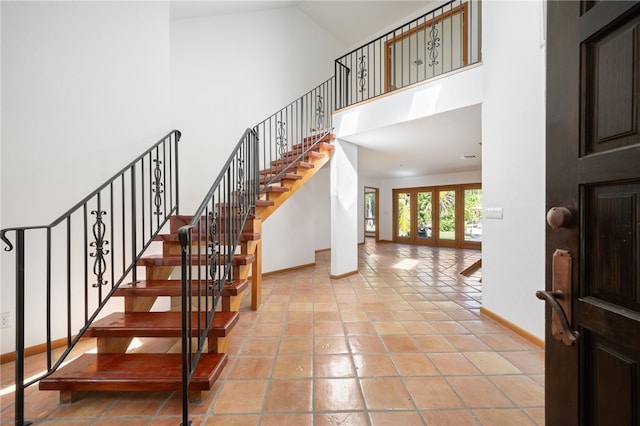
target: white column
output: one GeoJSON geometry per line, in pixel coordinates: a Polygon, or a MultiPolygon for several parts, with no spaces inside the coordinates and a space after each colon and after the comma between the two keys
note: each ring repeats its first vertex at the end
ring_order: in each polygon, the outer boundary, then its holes
{"type": "Polygon", "coordinates": [[[358,202],[358,176],[357,169],[358,153],[357,146],[347,142],[336,139],[334,143],[335,149],[330,165],[331,213],[331,270],[330,274],[332,278],[340,278],[357,272],[358,266],[358,244],[357,240],[358,202]]]}

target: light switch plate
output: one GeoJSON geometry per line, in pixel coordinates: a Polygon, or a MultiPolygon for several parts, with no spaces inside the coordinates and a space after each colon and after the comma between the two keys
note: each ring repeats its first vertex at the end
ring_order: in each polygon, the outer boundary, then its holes
{"type": "Polygon", "coordinates": [[[496,207],[490,208],[488,207],[484,209],[484,218],[487,219],[503,219],[503,208],[496,207]]]}

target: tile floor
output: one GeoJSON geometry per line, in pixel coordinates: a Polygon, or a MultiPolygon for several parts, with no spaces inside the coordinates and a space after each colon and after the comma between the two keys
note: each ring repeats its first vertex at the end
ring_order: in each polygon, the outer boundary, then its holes
{"type": "MultiPolygon", "coordinates": [[[[338,280],[329,280],[330,252],[318,252],[315,267],[266,276],[263,282],[263,305],[257,312],[250,311],[247,297],[229,349],[229,363],[212,391],[207,393],[200,404],[190,406],[192,425],[318,425],[370,425],[374,426],[393,425],[544,425],[544,354],[543,350],[480,313],[482,287],[478,274],[467,278],[458,274],[481,255],[476,251],[376,243],[368,240],[360,249],[359,274],[338,280]]],[[[40,392],[33,386],[27,390],[25,417],[36,424],[105,426],[110,425],[179,425],[181,418],[181,398],[177,393],[94,393],[71,405],[58,405],[58,392],[40,392]]],[[[13,374],[13,363],[2,365],[2,424],[13,424],[13,395],[9,392],[13,374]]],[[[27,362],[27,376],[42,367],[42,356],[35,356],[27,362]]]]}

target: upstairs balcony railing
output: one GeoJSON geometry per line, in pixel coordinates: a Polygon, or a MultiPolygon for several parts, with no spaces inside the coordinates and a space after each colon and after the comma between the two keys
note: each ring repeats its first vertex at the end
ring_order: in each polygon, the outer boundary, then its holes
{"type": "Polygon", "coordinates": [[[480,1],[476,0],[465,1],[453,0],[399,27],[335,60],[336,94],[336,109],[344,108],[447,73],[481,61],[480,36],[480,1]]]}

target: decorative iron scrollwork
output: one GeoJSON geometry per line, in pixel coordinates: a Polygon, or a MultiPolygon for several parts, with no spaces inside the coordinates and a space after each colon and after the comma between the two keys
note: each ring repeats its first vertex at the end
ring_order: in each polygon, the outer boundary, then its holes
{"type": "Polygon", "coordinates": [[[161,195],[164,191],[162,188],[164,184],[161,182],[162,176],[162,171],[160,167],[162,161],[158,159],[154,159],[153,162],[155,163],[154,174],[154,179],[152,191],[154,192],[154,205],[156,209],[154,214],[158,216],[161,215],[162,198],[161,195]]]}
{"type": "Polygon", "coordinates": [[[429,64],[430,67],[437,65],[440,62],[437,60],[438,56],[438,50],[437,50],[440,46],[440,41],[442,40],[438,36],[438,31],[435,20],[434,21],[431,26],[429,34],[430,39],[427,43],[427,47],[428,55],[431,61],[429,64]]]}
{"type": "Polygon", "coordinates": [[[245,196],[246,194],[244,178],[244,158],[238,158],[237,163],[237,172],[238,176],[237,187],[237,191],[239,199],[239,206],[238,213],[241,215],[245,212],[245,196]]]}
{"type": "Polygon", "coordinates": [[[277,121],[276,138],[276,145],[278,149],[278,153],[282,156],[287,152],[287,145],[286,126],[285,128],[286,123],[282,121],[277,121]]]}
{"type": "Polygon", "coordinates": [[[93,269],[93,273],[97,276],[97,282],[91,286],[95,288],[105,285],[108,283],[104,278],[104,274],[106,270],[106,261],[104,257],[105,255],[109,254],[109,250],[103,248],[110,243],[104,239],[106,232],[106,226],[102,220],[103,215],[108,214],[104,211],[100,210],[92,210],[91,214],[96,216],[96,222],[94,223],[92,228],[95,241],[90,243],[90,246],[95,248],[95,253],[90,253],[90,256],[95,258],[93,269]]]}
{"type": "Polygon", "coordinates": [[[368,75],[368,71],[365,63],[366,55],[362,55],[359,59],[357,77],[359,87],[358,92],[362,93],[367,90],[365,86],[367,81],[365,79],[368,75]]]}
{"type": "Polygon", "coordinates": [[[6,231],[8,230],[3,230],[1,231],[0,232],[0,238],[4,243],[5,241],[6,247],[3,249],[8,252],[9,252],[13,250],[13,246],[11,242],[6,236],[6,231]]]}
{"type": "Polygon", "coordinates": [[[209,259],[209,271],[211,279],[214,280],[216,279],[217,267],[217,258],[220,253],[220,243],[217,237],[217,220],[219,216],[219,212],[210,212],[209,215],[210,226],[209,227],[209,233],[210,233],[208,246],[210,250],[209,259]]]}
{"type": "Polygon", "coordinates": [[[325,115],[324,104],[324,99],[322,95],[318,95],[316,98],[316,106],[315,110],[316,116],[316,130],[318,131],[324,129],[324,119],[325,115]]]}

